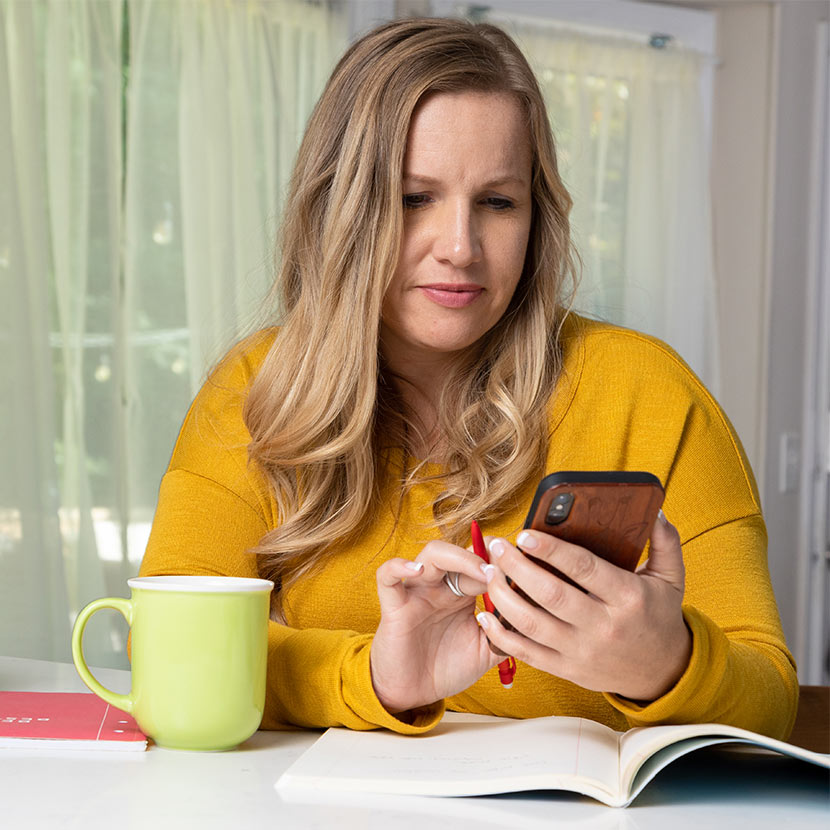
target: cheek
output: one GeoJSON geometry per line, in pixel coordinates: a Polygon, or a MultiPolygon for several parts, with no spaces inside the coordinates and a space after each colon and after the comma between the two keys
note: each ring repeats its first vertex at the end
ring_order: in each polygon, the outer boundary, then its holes
{"type": "Polygon", "coordinates": [[[523,268],[526,257],[529,240],[526,234],[519,239],[518,239],[513,247],[512,254],[512,261],[520,273],[523,268]]]}
{"type": "Polygon", "coordinates": [[[529,241],[529,223],[521,226],[501,240],[499,262],[500,267],[505,275],[509,275],[513,285],[518,281],[524,268],[529,241]]]}
{"type": "Polygon", "coordinates": [[[397,263],[391,287],[401,287],[421,257],[424,244],[421,233],[416,229],[405,227],[401,239],[397,263]]]}

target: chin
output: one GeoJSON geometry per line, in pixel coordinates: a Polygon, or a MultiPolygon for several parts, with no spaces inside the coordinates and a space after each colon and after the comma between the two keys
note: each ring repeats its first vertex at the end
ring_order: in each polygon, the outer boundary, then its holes
{"type": "Polygon", "coordinates": [[[476,334],[461,338],[457,336],[436,339],[422,343],[421,347],[425,350],[440,354],[451,355],[464,351],[474,345],[483,335],[483,333],[476,334]]]}

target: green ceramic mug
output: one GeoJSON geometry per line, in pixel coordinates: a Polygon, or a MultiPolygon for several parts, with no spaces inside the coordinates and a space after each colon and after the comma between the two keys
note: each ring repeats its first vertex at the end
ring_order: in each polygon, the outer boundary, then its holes
{"type": "Polygon", "coordinates": [[[73,661],[84,683],[106,702],[133,715],[142,731],[163,747],[193,750],[230,750],[251,736],[259,727],[264,710],[270,593],[274,584],[268,580],[204,576],[157,576],[128,579],[132,598],[106,598],[91,602],[80,612],[73,628],[72,645],[73,661]],[[92,614],[105,607],[121,612],[131,629],[131,694],[119,695],[103,687],[90,673],[83,655],[82,641],[84,629],[92,614]]]}

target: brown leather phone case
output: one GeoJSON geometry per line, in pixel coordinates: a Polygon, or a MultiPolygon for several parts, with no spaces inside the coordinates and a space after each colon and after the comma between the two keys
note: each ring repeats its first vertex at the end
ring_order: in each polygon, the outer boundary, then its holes
{"type": "MultiPolygon", "coordinates": [[[[659,479],[649,473],[620,471],[588,472],[587,471],[553,473],[545,477],[540,483],[524,527],[548,533],[585,548],[604,559],[629,571],[635,570],[664,499],[664,491],[659,479]]],[[[526,554],[535,563],[572,585],[582,588],[547,562],[526,554]]],[[[508,578],[508,583],[524,598],[535,605],[534,601],[508,578]]],[[[506,627],[512,630],[512,626],[496,611],[496,615],[506,627]]]]}
{"type": "Polygon", "coordinates": [[[545,532],[587,549],[617,566],[631,571],[635,569],[650,534],[664,498],[664,491],[658,479],[647,473],[557,473],[545,478],[540,486],[524,527],[545,532]],[[564,504],[568,508],[565,515],[557,515],[557,507],[564,504]]]}

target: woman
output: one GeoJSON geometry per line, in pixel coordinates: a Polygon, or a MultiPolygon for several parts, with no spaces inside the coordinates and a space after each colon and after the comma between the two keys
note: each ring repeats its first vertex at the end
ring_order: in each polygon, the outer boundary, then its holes
{"type": "Polygon", "coordinates": [[[141,574],[210,573],[274,578],[265,728],[287,724],[424,731],[437,723],[445,708],[507,716],[580,715],[620,728],[668,722],[723,721],[784,738],[791,728],[798,693],[793,663],[785,645],[766,568],[764,527],[753,476],[730,424],[698,380],[665,345],[639,334],[582,319],[566,310],[573,269],[568,220],[571,202],[558,175],[547,115],[533,73],[511,39],[492,26],[445,20],[403,20],[376,29],[351,47],[338,64],[308,124],[285,209],[281,265],[269,307],[282,309],[282,325],[256,334],[229,354],[196,398],[184,424],[166,475],[141,574]],[[653,528],[647,559],[635,574],[616,568],[586,550],[531,530],[518,535],[537,483],[548,471],[647,469],[664,482],[666,514],[653,528]],[[500,659],[489,644],[520,660],[515,687],[505,692],[491,669],[500,659]],[[486,569],[466,547],[472,518],[484,526],[493,564],[486,569]],[[486,612],[475,616],[476,596],[486,589],[515,632],[486,612]],[[521,549],[547,561],[586,589],[581,591],[524,558],[521,549]],[[533,606],[508,587],[508,576],[540,605],[533,606]]]}

